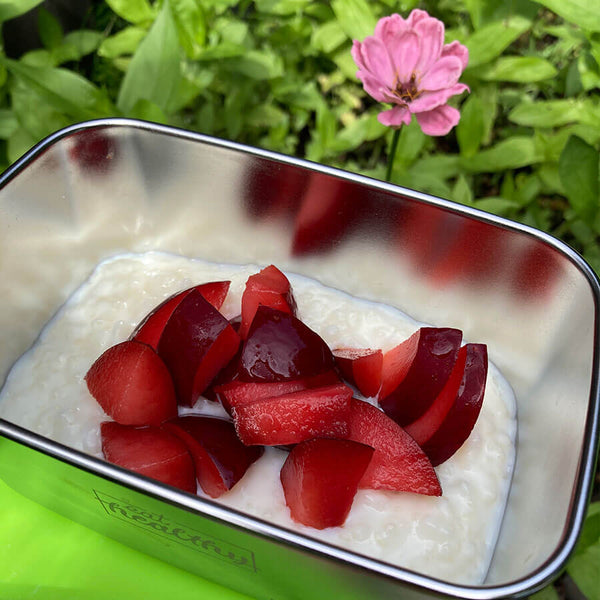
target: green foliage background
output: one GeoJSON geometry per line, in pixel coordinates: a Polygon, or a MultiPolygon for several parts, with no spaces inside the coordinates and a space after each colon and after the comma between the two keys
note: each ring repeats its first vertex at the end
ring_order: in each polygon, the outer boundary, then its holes
{"type": "MultiPolygon", "coordinates": [[[[599,152],[600,142],[600,3],[596,0],[334,0],[330,3],[310,0],[117,0],[95,1],[80,28],[65,34],[57,18],[40,5],[42,0],[0,0],[0,25],[8,27],[11,19],[35,9],[41,47],[10,58],[0,50],[0,168],[5,168],[40,139],[62,127],[82,120],[111,116],[136,117],[210,134],[383,178],[392,133],[376,121],[381,107],[362,91],[350,53],[351,41],[372,34],[377,18],[396,12],[404,15],[417,6],[445,22],[447,41],[459,40],[469,48],[470,61],[462,79],[472,91],[454,100],[463,115],[457,128],[444,138],[428,138],[415,123],[402,129],[392,179],[396,183],[521,221],[556,235],[578,250],[600,272],[599,152]]],[[[582,541],[568,571],[589,599],[600,599],[600,515],[597,503],[592,506],[582,541]]],[[[539,596],[556,595],[554,588],[547,588],[539,596]]]]}

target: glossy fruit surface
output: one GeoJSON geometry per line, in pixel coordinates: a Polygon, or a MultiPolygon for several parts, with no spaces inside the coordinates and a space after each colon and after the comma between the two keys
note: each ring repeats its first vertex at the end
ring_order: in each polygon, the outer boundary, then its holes
{"type": "Polygon", "coordinates": [[[125,341],[109,348],[95,361],[86,374],[85,380],[91,394],[101,406],[105,413],[119,423],[126,425],[159,425],[164,421],[177,415],[177,406],[174,388],[170,373],[162,360],[153,349],[144,344],[132,341],[125,341]]]}
{"type": "Polygon", "coordinates": [[[298,443],[316,437],[327,437],[344,438],[348,433],[348,422],[352,389],[342,383],[334,385],[298,391],[270,398],[266,398],[234,407],[232,413],[237,433],[244,444],[253,445],[285,445],[298,443]]]}
{"type": "Polygon", "coordinates": [[[350,427],[348,439],[368,445],[375,449],[372,459],[358,487],[363,488],[402,491],[435,496],[440,496],[442,491],[435,471],[426,455],[416,442],[399,426],[376,407],[364,401],[352,399],[351,406],[350,427]]]}
{"type": "Polygon", "coordinates": [[[248,447],[243,444],[236,435],[235,429],[231,421],[216,417],[195,415],[185,415],[163,424],[163,428],[182,440],[193,457],[196,470],[196,475],[198,482],[205,493],[214,498],[218,497],[230,489],[243,477],[250,465],[263,455],[264,449],[259,446],[248,447]]]}
{"type": "Polygon", "coordinates": [[[158,346],[158,351],[172,375],[179,404],[191,406],[204,391],[220,370],[225,367],[237,352],[239,344],[239,337],[225,317],[207,301],[199,291],[193,289],[177,306],[166,324],[158,346]]]}
{"type": "Polygon", "coordinates": [[[402,426],[410,424],[426,412],[445,385],[456,362],[463,334],[459,329],[422,327],[407,341],[384,354],[382,374],[382,387],[379,394],[379,403],[385,413],[402,426]]]}
{"type": "Polygon", "coordinates": [[[137,427],[122,425],[115,422],[106,422],[101,424],[102,450],[106,459],[110,462],[138,473],[191,493],[196,493],[197,489],[195,471],[193,461],[185,445],[180,439],[157,427],[137,427]]]}
{"type": "Polygon", "coordinates": [[[466,353],[464,373],[456,399],[439,428],[423,445],[423,449],[429,457],[433,465],[437,466],[452,456],[463,444],[469,436],[479,415],[484,397],[488,366],[487,349],[484,344],[466,344],[464,351],[466,353]]]}
{"type": "Polygon", "coordinates": [[[299,444],[292,449],[282,468],[280,476],[286,501],[293,520],[314,528],[321,529],[343,525],[350,510],[361,479],[373,455],[373,449],[366,445],[347,440],[331,439],[313,439],[299,444]]]}
{"type": "Polygon", "coordinates": [[[221,308],[226,296],[230,285],[230,281],[223,281],[219,282],[211,282],[193,287],[179,292],[168,298],[149,313],[138,325],[130,337],[130,339],[148,344],[155,349],[157,349],[160,338],[165,326],[175,309],[179,304],[191,291],[196,290],[211,304],[218,310],[221,308]]]}
{"type": "Polygon", "coordinates": [[[265,306],[259,306],[243,346],[240,361],[240,379],[244,381],[279,381],[309,377],[331,370],[334,365],[333,356],[330,349],[320,336],[293,315],[265,306]]]}
{"type": "Polygon", "coordinates": [[[235,380],[215,387],[214,392],[229,415],[233,407],[248,403],[257,400],[281,395],[303,390],[339,383],[339,378],[333,370],[311,377],[275,382],[264,382],[260,383],[239,381],[235,380]]]}
{"type": "Polygon", "coordinates": [[[296,304],[290,283],[286,276],[274,266],[270,265],[259,272],[249,277],[246,283],[241,302],[241,322],[239,334],[242,339],[246,338],[251,324],[259,305],[267,306],[289,314],[296,315],[296,304]]]}
{"type": "Polygon", "coordinates": [[[335,361],[340,371],[346,380],[353,385],[355,385],[361,394],[366,397],[375,397],[379,391],[381,383],[383,360],[383,354],[382,350],[346,348],[339,348],[332,351],[335,361]]]}

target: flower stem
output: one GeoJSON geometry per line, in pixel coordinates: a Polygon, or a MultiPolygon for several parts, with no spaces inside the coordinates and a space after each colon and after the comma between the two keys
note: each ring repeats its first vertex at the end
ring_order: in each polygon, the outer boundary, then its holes
{"type": "Polygon", "coordinates": [[[385,179],[386,182],[390,182],[397,148],[400,134],[400,128],[394,130],[394,132],[391,144],[390,152],[389,152],[387,168],[385,179]]]}

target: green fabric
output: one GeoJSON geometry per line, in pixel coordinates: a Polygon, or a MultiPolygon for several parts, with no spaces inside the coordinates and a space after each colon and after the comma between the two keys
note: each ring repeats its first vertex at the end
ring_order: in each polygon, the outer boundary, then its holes
{"type": "Polygon", "coordinates": [[[248,597],[202,579],[131,549],[54,513],[15,492],[0,480],[0,600],[138,600],[170,599],[185,600],[250,600],[248,597]]]}

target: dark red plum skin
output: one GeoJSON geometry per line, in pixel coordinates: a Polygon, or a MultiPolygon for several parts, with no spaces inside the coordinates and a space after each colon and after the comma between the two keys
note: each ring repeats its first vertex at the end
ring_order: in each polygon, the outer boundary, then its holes
{"type": "MultiPolygon", "coordinates": [[[[217,417],[202,415],[187,415],[170,420],[165,425],[166,429],[177,436],[181,435],[181,439],[186,443],[186,436],[180,434],[181,429],[196,441],[208,455],[214,464],[222,481],[212,481],[207,484],[213,488],[229,490],[243,477],[247,470],[264,452],[264,448],[260,446],[246,446],[239,440],[232,422],[228,420],[217,417]]],[[[197,465],[200,484],[204,488],[207,483],[203,482],[203,477],[216,477],[216,473],[210,473],[208,468],[197,465]]],[[[193,457],[195,452],[190,447],[193,457]]]]}
{"type": "Polygon", "coordinates": [[[192,405],[208,384],[198,387],[197,374],[200,367],[212,374],[211,379],[229,362],[237,350],[239,343],[239,338],[226,318],[205,299],[199,291],[193,290],[181,300],[166,324],[158,345],[158,353],[163,359],[172,375],[179,404],[192,405]],[[227,342],[219,352],[215,351],[221,337],[227,342]],[[237,337],[237,344],[233,346],[237,337]],[[212,363],[207,366],[206,361],[212,363]]]}
{"type": "Polygon", "coordinates": [[[322,338],[294,316],[266,306],[259,306],[243,346],[240,358],[239,380],[250,382],[257,381],[272,382],[313,376],[334,368],[334,359],[331,351],[322,338]]]}
{"type": "Polygon", "coordinates": [[[485,344],[466,344],[465,348],[460,350],[466,352],[465,370],[456,400],[441,425],[436,432],[422,447],[434,466],[441,464],[453,455],[463,444],[469,436],[478,418],[484,397],[488,367],[487,348],[485,344]]]}
{"type": "Polygon", "coordinates": [[[386,414],[403,427],[418,419],[430,406],[441,391],[449,377],[455,364],[462,339],[462,333],[459,329],[447,328],[436,328],[422,327],[416,355],[407,374],[398,387],[385,397],[379,400],[379,404],[386,414]]]}

